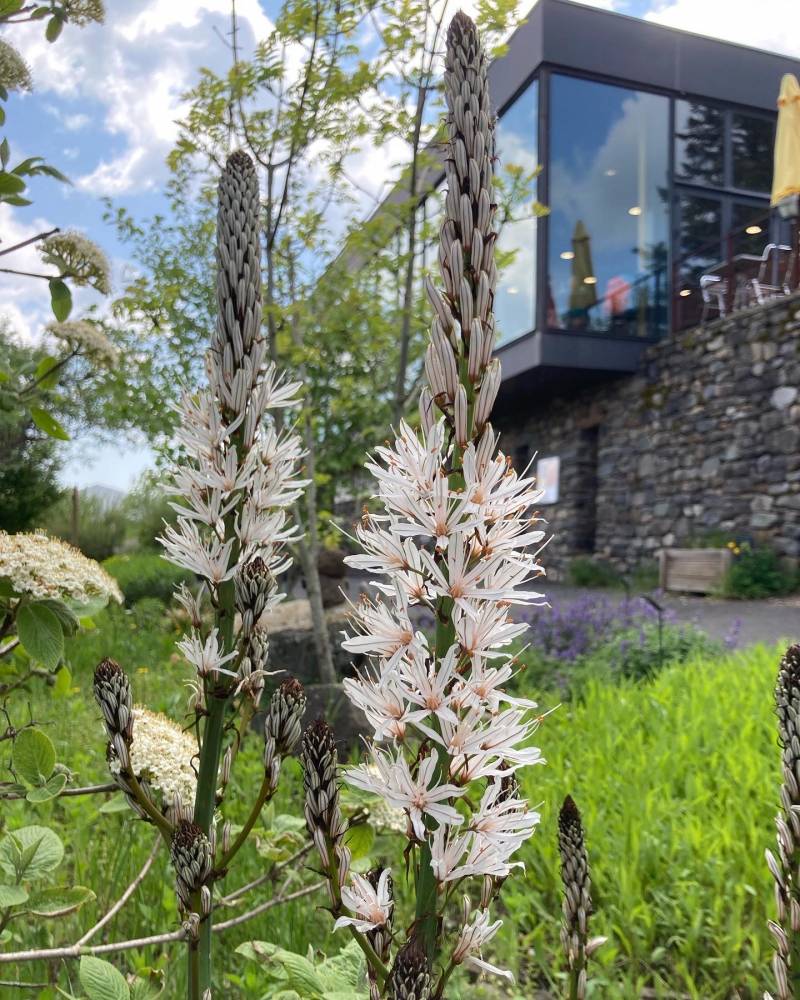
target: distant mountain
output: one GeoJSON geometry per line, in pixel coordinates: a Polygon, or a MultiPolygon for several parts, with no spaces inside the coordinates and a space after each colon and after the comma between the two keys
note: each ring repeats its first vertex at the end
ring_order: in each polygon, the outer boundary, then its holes
{"type": "Polygon", "coordinates": [[[98,501],[102,508],[107,509],[112,509],[118,506],[122,502],[126,495],[124,491],[113,487],[97,484],[81,489],[81,494],[92,498],[98,501]]]}

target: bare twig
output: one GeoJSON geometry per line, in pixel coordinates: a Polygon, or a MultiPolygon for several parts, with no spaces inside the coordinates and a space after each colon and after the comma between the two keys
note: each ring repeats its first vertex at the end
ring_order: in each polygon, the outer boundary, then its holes
{"type": "Polygon", "coordinates": [[[0,251],[0,256],[6,255],[34,243],[60,232],[59,226],[50,230],[42,232],[34,236],[0,251]]]}
{"type": "MultiPolygon", "coordinates": [[[[108,783],[79,787],[66,787],[55,797],[70,797],[119,791],[118,787],[113,781],[108,783]]],[[[26,797],[25,793],[14,792],[5,794],[0,791],[0,800],[12,800],[23,799],[26,797]]]]}
{"type": "Polygon", "coordinates": [[[292,867],[310,851],[313,845],[309,843],[285,860],[274,865],[265,873],[252,881],[241,886],[227,895],[219,899],[218,905],[223,906],[231,905],[235,901],[248,892],[270,881],[275,881],[279,872],[285,868],[292,867]]]}
{"type": "MultiPolygon", "coordinates": [[[[7,963],[72,958],[78,958],[82,955],[99,955],[116,953],[184,940],[187,932],[182,928],[176,931],[135,939],[92,946],[76,944],[66,947],[0,953],[0,963],[7,963]]],[[[325,882],[319,882],[309,886],[304,887],[288,895],[275,897],[253,909],[227,921],[214,925],[212,929],[212,933],[218,933],[244,923],[277,906],[311,894],[324,887],[325,882]]]]}
{"type": "Polygon", "coordinates": [[[79,947],[84,945],[121,910],[147,875],[156,857],[161,843],[160,835],[155,838],[151,851],[142,868],[117,901],[99,921],[82,936],[75,945],[79,947]]]}
{"type": "Polygon", "coordinates": [[[278,896],[263,903],[253,909],[228,920],[214,925],[212,931],[216,933],[235,927],[279,905],[307,896],[324,888],[325,882],[321,881],[310,886],[307,886],[285,896],[278,896]]]}

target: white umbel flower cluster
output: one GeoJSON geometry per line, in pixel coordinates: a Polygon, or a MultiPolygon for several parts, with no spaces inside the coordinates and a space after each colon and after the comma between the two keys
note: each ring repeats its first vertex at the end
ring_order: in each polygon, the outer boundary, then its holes
{"type": "Polygon", "coordinates": [[[393,446],[378,448],[367,467],[374,477],[380,513],[365,513],[355,533],[364,553],[348,558],[349,565],[372,574],[379,600],[363,600],[353,610],[354,630],[342,645],[369,658],[369,668],[345,683],[350,700],[365,713],[374,730],[369,763],[350,770],[345,778],[358,788],[383,796],[390,807],[405,809],[417,858],[418,928],[432,964],[437,950],[431,944],[442,915],[426,910],[420,885],[433,877],[439,888],[426,898],[445,899],[447,885],[472,876],[480,880],[481,914],[471,925],[466,920],[452,961],[500,972],[474,955],[500,926],[489,922],[488,904],[517,863],[512,857],[534,830],[540,817],[519,795],[516,770],[543,761],[531,738],[540,720],[529,711],[536,706],[504,690],[513,670],[509,645],[527,629],[512,618],[513,608],[545,602],[533,583],[544,572],[537,557],[545,536],[533,511],[540,495],[532,478],[516,471],[498,448],[488,417],[500,382],[499,363],[491,358],[494,339],[493,298],[497,277],[491,191],[495,136],[486,81],[487,62],[471,20],[457,13],[449,29],[445,90],[449,112],[448,190],[439,259],[444,288],[427,287],[435,313],[426,363],[429,386],[422,392],[420,434],[403,422],[393,446]],[[425,607],[437,623],[435,642],[410,626],[409,608],[425,607]]]}
{"type": "Polygon", "coordinates": [[[86,320],[75,320],[62,322],[52,322],[46,325],[46,332],[97,363],[107,367],[115,365],[119,358],[119,352],[102,330],[95,324],[86,320]]]}
{"type": "Polygon", "coordinates": [[[71,545],[42,533],[27,533],[9,534],[0,530],[0,579],[8,578],[15,593],[39,599],[55,599],[80,606],[113,600],[121,604],[123,596],[115,580],[96,562],[88,558],[71,545]]]}
{"type": "MultiPolygon", "coordinates": [[[[240,151],[230,157],[220,180],[218,224],[217,326],[207,357],[208,387],[196,393],[185,392],[177,408],[181,418],[177,438],[188,458],[172,469],[172,505],[178,515],[176,526],[167,526],[161,541],[169,560],[204,578],[214,606],[223,607],[222,588],[235,589],[235,608],[230,600],[223,613],[240,615],[244,644],[226,646],[216,629],[204,633],[197,627],[180,646],[201,677],[216,680],[220,674],[238,673],[240,684],[252,684],[251,693],[260,693],[268,646],[258,626],[259,619],[280,601],[275,578],[291,564],[283,548],[297,534],[286,513],[306,485],[296,475],[302,452],[299,439],[291,430],[279,430],[274,419],[276,411],[295,405],[299,383],[287,383],[267,360],[267,346],[261,330],[261,300],[258,181],[251,159],[240,151]]],[[[181,597],[195,622],[201,617],[187,595],[181,597]]]]}
{"type": "MultiPolygon", "coordinates": [[[[162,714],[153,712],[143,706],[133,706],[133,736],[129,751],[132,771],[139,781],[146,781],[149,787],[161,793],[163,808],[170,808],[177,800],[184,806],[193,807],[197,781],[193,760],[198,753],[198,743],[193,735],[162,714]]],[[[120,770],[119,760],[115,758],[109,764],[112,773],[118,774],[120,770]]]]}
{"type": "Polygon", "coordinates": [[[109,262],[105,254],[96,244],[81,233],[73,230],[56,232],[39,243],[39,251],[43,261],[58,268],[60,274],[70,279],[76,284],[90,286],[105,296],[111,291],[109,262]]]}
{"type": "Polygon", "coordinates": [[[8,91],[18,90],[23,91],[30,91],[32,87],[32,81],[29,67],[16,48],[4,39],[0,39],[0,85],[8,91]]]}

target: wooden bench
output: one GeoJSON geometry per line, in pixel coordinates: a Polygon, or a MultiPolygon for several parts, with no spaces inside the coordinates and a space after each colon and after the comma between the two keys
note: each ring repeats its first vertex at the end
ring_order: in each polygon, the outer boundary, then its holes
{"type": "Polygon", "coordinates": [[[659,552],[660,576],[660,586],[662,590],[706,594],[717,591],[721,588],[732,559],[732,554],[729,549],[709,548],[705,549],[664,549],[659,552]]]}

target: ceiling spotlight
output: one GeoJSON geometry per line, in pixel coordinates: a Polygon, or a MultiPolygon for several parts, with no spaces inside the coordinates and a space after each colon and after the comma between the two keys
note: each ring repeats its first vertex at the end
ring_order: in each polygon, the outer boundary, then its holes
{"type": "Polygon", "coordinates": [[[596,276],[589,275],[591,276],[586,276],[583,280],[584,283],[588,285],[596,285],[598,280],[596,276]]]}
{"type": "Polygon", "coordinates": [[[749,226],[745,228],[745,233],[749,235],[756,235],[762,232],[762,227],[754,224],[749,226]]]}
{"type": "Polygon", "coordinates": [[[633,206],[628,209],[628,214],[635,217],[642,215],[642,208],[639,206],[633,206]]]}
{"type": "Polygon", "coordinates": [[[562,260],[569,261],[574,259],[575,255],[573,251],[568,250],[561,252],[560,257],[562,260]]]}
{"type": "Polygon", "coordinates": [[[685,289],[680,290],[679,295],[682,297],[687,297],[691,295],[691,290],[687,289],[683,288],[685,289]]]}

